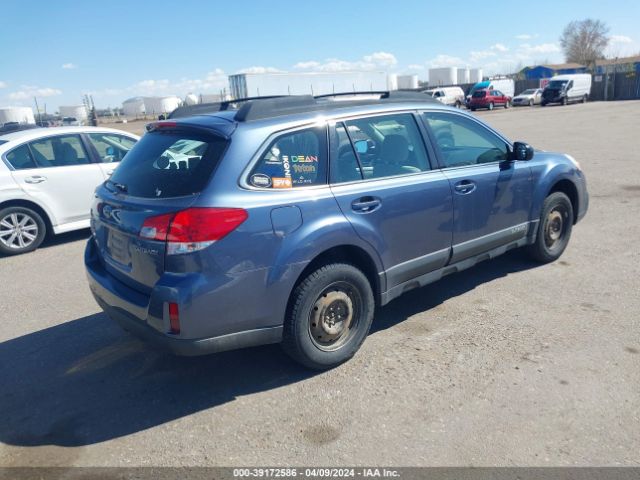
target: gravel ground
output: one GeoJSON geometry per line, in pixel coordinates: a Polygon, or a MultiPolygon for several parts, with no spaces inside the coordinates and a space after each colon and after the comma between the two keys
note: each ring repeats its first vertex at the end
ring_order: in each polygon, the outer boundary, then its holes
{"type": "Polygon", "coordinates": [[[570,153],[581,162],[589,183],[591,206],[587,217],[574,229],[572,241],[561,260],[543,267],[529,262],[521,252],[514,252],[401,297],[378,311],[371,334],[355,358],[337,369],[316,375],[293,365],[276,345],[198,358],[178,358],[154,352],[118,329],[97,308],[86,285],[81,255],[88,232],[68,234],[27,256],[0,259],[0,366],[0,466],[277,465],[503,466],[508,465],[640,465],[640,247],[640,158],[636,144],[640,130],[640,102],[620,102],[483,112],[477,114],[511,138],[528,141],[537,148],[570,153]]]}

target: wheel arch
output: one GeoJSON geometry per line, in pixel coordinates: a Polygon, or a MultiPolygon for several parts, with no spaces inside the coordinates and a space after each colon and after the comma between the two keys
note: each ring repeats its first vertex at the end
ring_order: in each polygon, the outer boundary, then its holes
{"type": "Polygon", "coordinates": [[[12,199],[0,203],[0,210],[11,207],[19,207],[28,208],[34,211],[40,215],[45,223],[46,231],[46,235],[50,236],[54,234],[53,227],[53,223],[50,216],[46,210],[38,204],[34,202],[29,200],[19,199],[12,199]]]}
{"type": "Polygon", "coordinates": [[[564,193],[568,197],[571,202],[573,210],[573,225],[577,222],[578,218],[579,208],[579,200],[578,191],[576,186],[573,181],[565,178],[556,181],[550,188],[545,198],[550,195],[554,193],[559,192],[564,193]]]}
{"type": "Polygon", "coordinates": [[[374,260],[367,251],[359,246],[348,244],[331,247],[317,254],[301,272],[293,285],[292,291],[311,273],[324,265],[332,263],[346,263],[352,265],[362,271],[368,279],[377,302],[379,301],[383,286],[379,277],[377,266],[374,260]]]}

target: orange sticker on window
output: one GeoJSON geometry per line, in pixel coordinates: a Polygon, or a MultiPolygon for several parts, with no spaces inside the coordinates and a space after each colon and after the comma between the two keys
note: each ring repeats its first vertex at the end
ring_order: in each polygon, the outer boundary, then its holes
{"type": "Polygon", "coordinates": [[[274,177],[273,176],[272,181],[273,188],[292,188],[292,178],[274,177]]]}

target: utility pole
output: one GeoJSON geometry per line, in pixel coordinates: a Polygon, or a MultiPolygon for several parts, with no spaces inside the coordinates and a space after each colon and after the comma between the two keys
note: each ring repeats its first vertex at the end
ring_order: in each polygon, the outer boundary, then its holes
{"type": "Polygon", "coordinates": [[[37,100],[37,99],[34,95],[34,100],[36,108],[36,109],[38,116],[38,121],[41,125],[41,116],[37,100]]]}

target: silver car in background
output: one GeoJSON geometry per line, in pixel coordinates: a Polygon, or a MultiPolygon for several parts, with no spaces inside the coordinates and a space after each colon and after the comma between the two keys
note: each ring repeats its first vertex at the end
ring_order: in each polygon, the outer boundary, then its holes
{"type": "Polygon", "coordinates": [[[57,234],[89,227],[89,214],[95,188],[109,178],[118,164],[138,140],[139,136],[113,129],[94,127],[57,127],[31,129],[0,135],[0,254],[10,255],[24,253],[34,250],[41,244],[47,234],[57,234]]]}
{"type": "Polygon", "coordinates": [[[541,103],[543,89],[538,88],[536,89],[528,89],[522,92],[516,96],[512,99],[512,106],[532,106],[541,103]]]}

